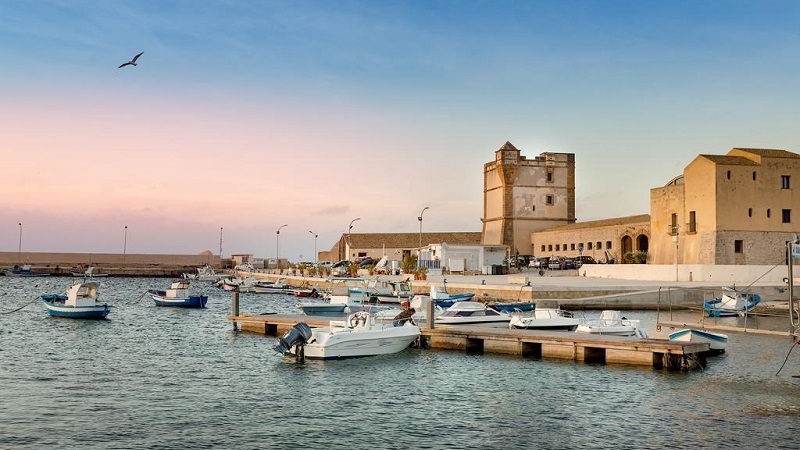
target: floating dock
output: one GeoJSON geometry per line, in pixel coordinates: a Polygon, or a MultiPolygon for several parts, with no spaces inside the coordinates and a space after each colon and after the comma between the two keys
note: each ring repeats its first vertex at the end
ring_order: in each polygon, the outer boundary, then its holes
{"type": "MultiPolygon", "coordinates": [[[[679,370],[703,368],[707,365],[708,343],[688,343],[657,339],[630,338],[617,336],[533,330],[523,330],[460,325],[456,326],[437,325],[433,328],[420,325],[422,334],[418,345],[423,348],[455,350],[481,354],[488,353],[514,355],[537,359],[557,359],[599,364],[622,364],[648,366],[658,369],[679,370]]],[[[243,331],[270,336],[280,337],[298,322],[304,322],[313,327],[327,326],[331,318],[309,316],[297,314],[265,314],[261,315],[231,315],[228,319],[243,331]]]]}

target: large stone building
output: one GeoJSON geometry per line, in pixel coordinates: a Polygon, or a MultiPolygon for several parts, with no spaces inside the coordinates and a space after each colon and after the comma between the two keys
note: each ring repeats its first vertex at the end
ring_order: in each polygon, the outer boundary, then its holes
{"type": "Polygon", "coordinates": [[[797,186],[800,181],[800,155],[782,150],[734,148],[725,155],[698,155],[684,170],[683,174],[675,178],[663,187],[651,189],[650,211],[652,236],[650,245],[651,263],[660,264],[785,264],[785,242],[792,239],[794,233],[800,232],[800,192],[797,186]]]}
{"type": "Polygon", "coordinates": [[[509,142],[507,142],[495,152],[495,160],[484,165],[484,208],[482,238],[482,243],[486,245],[507,245],[512,254],[527,255],[535,254],[531,245],[531,233],[575,222],[575,158],[573,153],[543,153],[533,159],[527,159],[509,142]]]}

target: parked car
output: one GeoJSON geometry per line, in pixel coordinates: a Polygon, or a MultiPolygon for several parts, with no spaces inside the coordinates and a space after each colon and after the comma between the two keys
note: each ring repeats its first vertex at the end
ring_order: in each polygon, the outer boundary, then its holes
{"type": "Polygon", "coordinates": [[[345,276],[349,275],[349,261],[343,260],[334,264],[331,268],[331,276],[345,276]]]}
{"type": "Polygon", "coordinates": [[[529,263],[529,267],[535,268],[538,269],[543,269],[548,267],[549,257],[541,257],[537,258],[532,258],[530,262],[529,263]]]}
{"type": "Polygon", "coordinates": [[[562,269],[562,265],[563,261],[562,258],[558,257],[551,257],[548,262],[547,268],[554,270],[558,270],[562,269]]]}
{"type": "Polygon", "coordinates": [[[366,257],[362,259],[358,263],[359,268],[366,268],[369,266],[377,264],[377,261],[370,257],[366,257]]]}
{"type": "Polygon", "coordinates": [[[571,258],[564,258],[561,263],[561,266],[562,270],[566,270],[575,269],[577,268],[575,260],[571,258]]]}
{"type": "Polygon", "coordinates": [[[579,267],[584,264],[596,264],[596,262],[592,256],[587,256],[589,255],[583,256],[584,255],[573,258],[575,259],[576,267],[580,268],[579,267]]]}

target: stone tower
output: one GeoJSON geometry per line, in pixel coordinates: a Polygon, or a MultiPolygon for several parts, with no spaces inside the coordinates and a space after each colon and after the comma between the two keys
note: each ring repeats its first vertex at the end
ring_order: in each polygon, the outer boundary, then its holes
{"type": "Polygon", "coordinates": [[[521,155],[519,150],[507,142],[496,151],[495,160],[484,165],[484,208],[482,238],[482,243],[486,245],[508,245],[512,254],[533,255],[531,233],[575,222],[575,159],[573,153],[557,153],[545,152],[530,160],[521,155]]]}

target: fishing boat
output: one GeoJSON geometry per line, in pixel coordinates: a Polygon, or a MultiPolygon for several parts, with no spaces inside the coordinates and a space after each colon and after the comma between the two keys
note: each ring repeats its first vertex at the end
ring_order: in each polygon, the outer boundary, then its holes
{"type": "Polygon", "coordinates": [[[759,304],[761,299],[759,295],[751,292],[743,291],[739,291],[734,287],[726,287],[720,296],[704,302],[704,309],[707,315],[711,317],[718,317],[742,315],[752,310],[759,304]]]}
{"type": "Polygon", "coordinates": [[[412,298],[414,294],[408,281],[392,281],[377,279],[368,282],[364,293],[369,296],[369,301],[373,303],[401,303],[412,298]]]}
{"type": "Polygon", "coordinates": [[[110,308],[108,304],[101,304],[97,302],[98,293],[97,292],[98,284],[93,282],[76,283],[70,287],[65,294],[43,294],[39,298],[44,304],[51,316],[82,319],[103,319],[108,315],[110,308]]]}
{"type": "Polygon", "coordinates": [[[231,276],[227,274],[219,274],[215,272],[213,268],[207,264],[202,267],[196,269],[197,273],[184,273],[182,276],[187,279],[192,279],[202,281],[218,281],[225,278],[229,278],[231,276]]]}
{"type": "Polygon", "coordinates": [[[411,321],[405,322],[400,326],[376,322],[373,315],[365,311],[361,311],[348,316],[346,320],[331,320],[328,327],[312,328],[303,322],[294,325],[279,341],[274,350],[281,354],[318,359],[339,359],[371,356],[397,353],[409,347],[421,334],[420,328],[411,321]]]}
{"type": "Polygon", "coordinates": [[[458,294],[448,293],[445,287],[442,287],[431,285],[430,294],[430,298],[439,306],[443,308],[448,308],[454,305],[455,303],[465,301],[470,301],[474,298],[474,293],[466,293],[458,294]]]}
{"type": "Polygon", "coordinates": [[[547,301],[538,301],[532,314],[528,315],[524,315],[520,312],[513,314],[509,323],[509,328],[524,329],[548,330],[571,331],[575,331],[579,324],[579,320],[573,317],[571,312],[562,310],[558,302],[546,300],[547,301]]]}
{"type": "Polygon", "coordinates": [[[516,311],[529,312],[535,310],[535,302],[495,302],[488,304],[491,308],[508,313],[512,313],[516,311]]]}
{"type": "Polygon", "coordinates": [[[3,270],[5,276],[14,277],[37,277],[48,276],[51,274],[47,272],[37,272],[32,270],[30,264],[26,264],[21,267],[16,264],[13,269],[9,270],[3,270]]]}
{"type": "Polygon", "coordinates": [[[270,281],[258,280],[250,287],[250,292],[261,294],[282,294],[293,295],[294,289],[296,288],[286,283],[286,278],[280,278],[274,282],[270,281]]]}
{"type": "Polygon", "coordinates": [[[337,285],[332,288],[329,293],[325,295],[323,300],[301,302],[296,305],[304,314],[312,316],[342,316],[360,309],[364,304],[364,294],[358,294],[353,295],[347,285],[337,285]]]}
{"type": "Polygon", "coordinates": [[[673,341],[688,342],[701,342],[708,343],[710,348],[709,352],[713,354],[719,354],[725,352],[728,340],[728,336],[724,334],[698,329],[680,329],[669,334],[669,340],[673,341]]]}
{"type": "Polygon", "coordinates": [[[192,308],[205,308],[208,298],[206,295],[193,295],[189,293],[190,284],[188,280],[183,279],[181,280],[176,280],[171,283],[170,288],[165,291],[157,290],[148,290],[157,307],[158,306],[192,308]]]}
{"type": "Polygon", "coordinates": [[[603,310],[599,319],[579,319],[579,323],[576,330],[577,333],[596,334],[647,338],[647,333],[641,328],[639,320],[633,320],[623,317],[619,311],[613,310],[603,310]]]}

